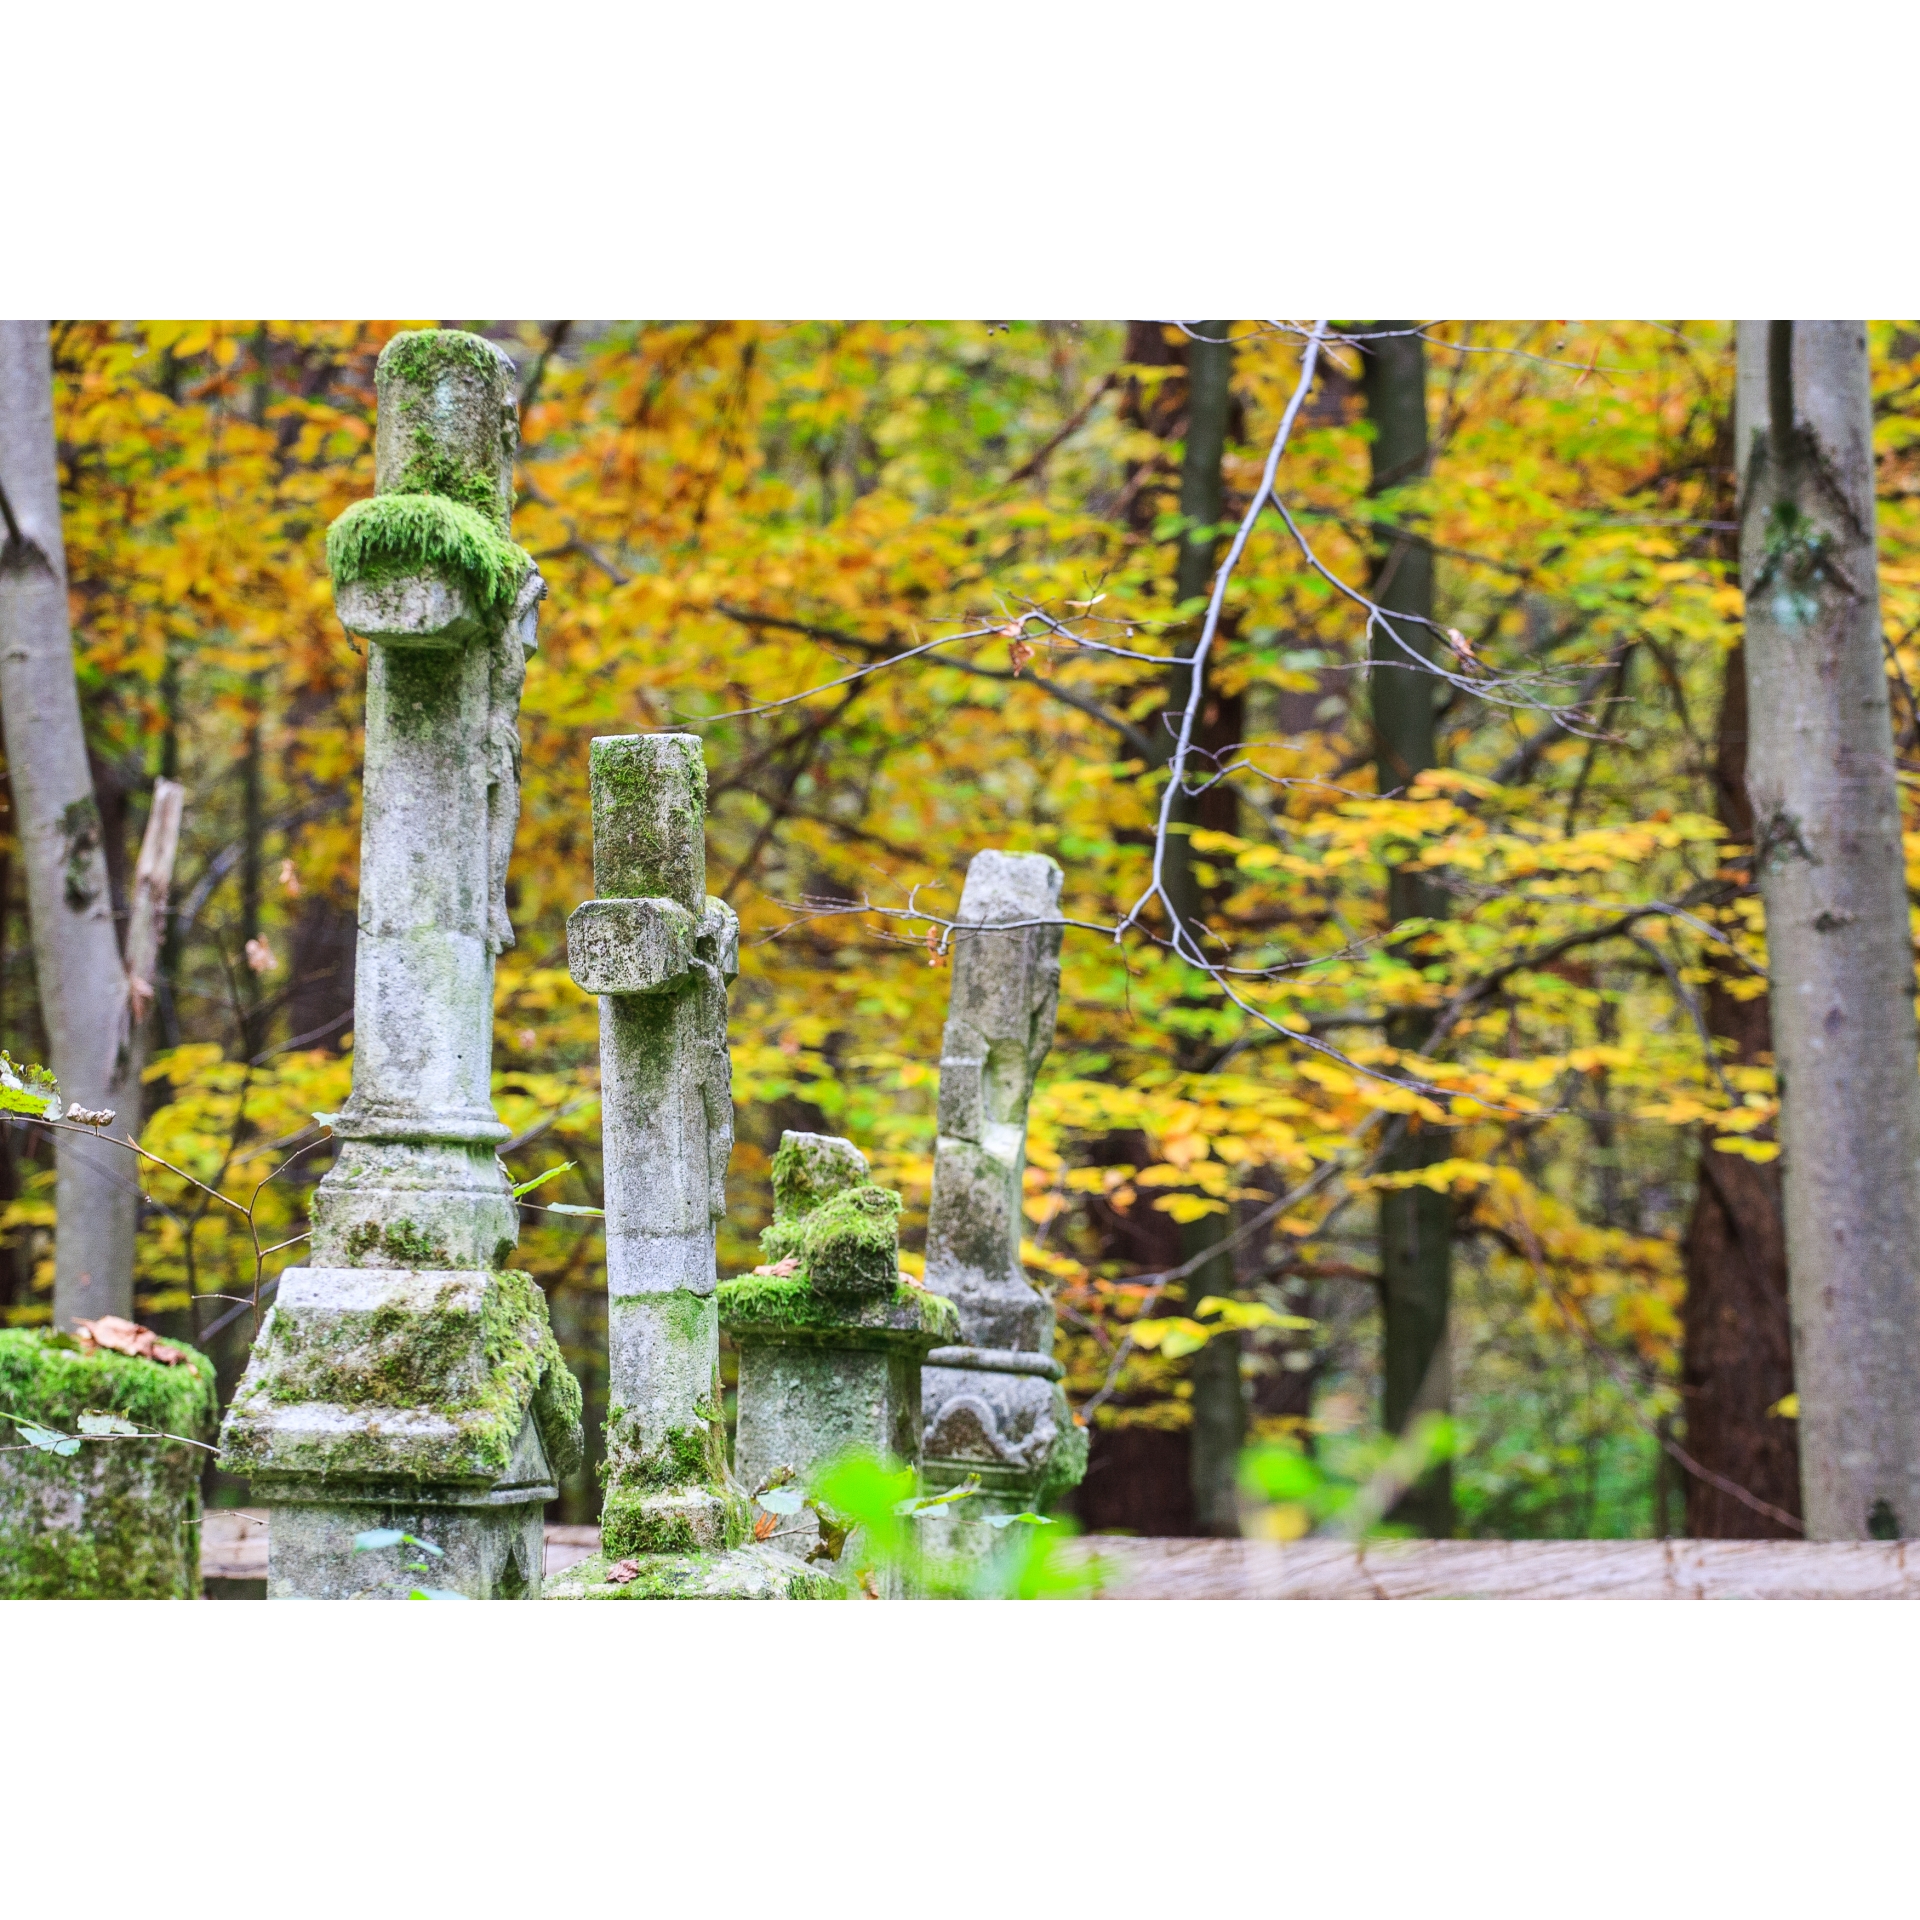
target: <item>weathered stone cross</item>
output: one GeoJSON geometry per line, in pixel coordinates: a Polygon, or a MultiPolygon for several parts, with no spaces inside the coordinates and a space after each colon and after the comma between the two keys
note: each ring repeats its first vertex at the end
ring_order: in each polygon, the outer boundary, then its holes
{"type": "Polygon", "coordinates": [[[832,1579],[752,1540],[750,1506],[728,1471],[719,1374],[716,1241],[733,1138],[727,991],[738,970],[738,921],[730,906],[705,894],[705,763],[697,736],[666,734],[594,739],[590,748],[596,898],[578,907],[568,923],[569,968],[578,986],[599,997],[610,1395],[602,1554],[566,1571],[549,1591],[553,1598],[797,1598],[831,1589],[832,1579]]]}
{"type": "Polygon", "coordinates": [[[1088,1436],[1074,1424],[1052,1355],[1055,1315],[1024,1275],[1020,1252],[1028,1112],[1036,1075],[1053,1041],[1059,986],[1059,908],[1061,870],[1049,857],[985,850],[971,860],[959,908],[939,1093],[937,1139],[927,1237],[926,1285],[954,1301],[967,1345],[934,1350],[921,1377],[925,1419],[923,1478],[929,1492],[947,1491],[978,1473],[981,1497],[933,1511],[922,1525],[952,1549],[983,1551],[989,1536],[974,1514],[1033,1510],[1082,1479],[1088,1436]]]}
{"type": "Polygon", "coordinates": [[[527,1274],[505,1270],[518,1236],[518,1209],[495,1151],[509,1136],[490,1103],[494,958],[513,941],[503,892],[518,810],[518,706],[543,583],[509,536],[518,427],[512,362],[479,336],[447,331],[396,335],[377,365],[376,497],[349,510],[329,533],[328,550],[341,622],[369,642],[353,1093],[332,1124],[341,1152],[314,1196],[311,1265],[286,1271],[226,1422],[226,1458],[270,1502],[269,1597],[406,1597],[417,1586],[478,1598],[538,1596],[542,1569],[542,1506],[580,1457],[579,1393],[550,1333],[543,1296],[527,1274]]]}

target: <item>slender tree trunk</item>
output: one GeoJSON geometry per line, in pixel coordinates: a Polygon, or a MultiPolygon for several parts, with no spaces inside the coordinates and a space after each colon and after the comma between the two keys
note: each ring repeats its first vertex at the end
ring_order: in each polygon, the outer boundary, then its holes
{"type": "MultiPolygon", "coordinates": [[[[1231,403],[1232,354],[1226,321],[1203,321],[1187,345],[1187,414],[1179,502],[1184,522],[1176,569],[1176,600],[1185,604],[1210,592],[1219,544],[1216,530],[1225,513],[1224,459],[1231,403]]],[[[1195,1353],[1188,1369],[1192,1388],[1190,1467],[1196,1532],[1206,1536],[1239,1535],[1237,1472],[1248,1420],[1239,1336],[1222,1334],[1195,1353]]],[[[1198,939],[1207,906],[1195,872],[1189,832],[1197,825],[1233,827],[1235,820],[1207,817],[1234,803],[1225,787],[1200,799],[1178,798],[1169,823],[1183,830],[1170,834],[1163,870],[1166,889],[1191,941],[1198,939]]],[[[1229,1252],[1210,1259],[1183,1283],[1189,1310],[1206,1296],[1231,1296],[1237,1281],[1229,1252]]],[[[1224,1240],[1232,1222],[1224,1215],[1210,1214],[1180,1227],[1181,1262],[1211,1253],[1224,1240]]],[[[1237,726],[1238,702],[1227,715],[1217,694],[1205,688],[1196,740],[1217,748],[1236,743],[1222,725],[1237,726]]],[[[1168,682],[1169,723],[1175,727],[1190,698],[1191,669],[1174,668],[1168,682]]],[[[1201,620],[1194,618],[1173,651],[1190,658],[1200,636],[1201,620]]],[[[1170,756],[1174,740],[1169,733],[1163,750],[1170,756]]],[[[1206,773],[1204,760],[1188,776],[1206,773]]]]}
{"type": "MultiPolygon", "coordinates": [[[[1449,1336],[1453,1202],[1447,1195],[1417,1187],[1381,1193],[1379,1211],[1383,1322],[1383,1422],[1390,1432],[1401,1432],[1418,1413],[1449,1410],[1451,1399],[1449,1336]]],[[[1411,620],[1372,635],[1370,680],[1378,791],[1405,790],[1419,773],[1436,766],[1433,678],[1414,663],[1432,656],[1432,635],[1411,620]]],[[[1424,343],[1410,333],[1369,342],[1363,377],[1366,410],[1372,427],[1371,490],[1375,494],[1424,476],[1429,460],[1424,343]]],[[[1372,596],[1383,609],[1430,620],[1433,612],[1433,554],[1423,540],[1387,533],[1377,544],[1372,596]]],[[[1400,1500],[1394,1517],[1433,1538],[1452,1534],[1451,1470],[1443,1463],[1400,1500]]],[[[1447,894],[1419,872],[1402,869],[1388,877],[1389,923],[1446,913],[1447,894]]],[[[1447,1140],[1410,1123],[1380,1162],[1386,1172],[1417,1170],[1447,1156],[1447,1140]]],[[[1425,1046],[1431,1023],[1425,1012],[1397,1015],[1387,1026],[1390,1045],[1415,1052],[1425,1046]]],[[[1383,332],[1412,323],[1380,322],[1383,332]]]]}
{"type": "MultiPolygon", "coordinates": [[[[0,322],[0,538],[0,695],[39,992],[62,1096],[88,1109],[113,1108],[123,1128],[138,1131],[144,1028],[132,1022],[128,982],[114,925],[99,810],[89,770],[71,644],[53,418],[50,343],[45,322],[0,322]]],[[[55,1325],[109,1313],[131,1316],[138,1187],[131,1155],[106,1143],[62,1133],[57,1147],[55,1325]]]]}
{"type": "Polygon", "coordinates": [[[1920,1535],[1920,1064],[1916,1057],[1914,965],[1877,584],[1875,479],[1866,333],[1861,321],[1741,323],[1737,448],[1743,474],[1741,553],[1750,738],[1748,780],[1767,923],[1774,1042],[1782,1089],[1782,1171],[1806,1531],[1815,1540],[1920,1535]]]}
{"type": "MultiPolygon", "coordinates": [[[[1686,1239],[1687,1293],[1684,1314],[1682,1387],[1688,1451],[1700,1464],[1787,1513],[1800,1512],[1797,1423],[1768,1412],[1793,1389],[1786,1246],[1778,1166],[1718,1152],[1702,1137],[1695,1204],[1686,1239]]],[[[1716,755],[1716,809],[1731,841],[1751,844],[1754,823],[1747,791],[1747,721],[1744,651],[1737,647],[1727,658],[1716,755]]],[[[1703,1017],[1710,1036],[1732,1043],[1727,1060],[1750,1067],[1772,1053],[1773,1037],[1766,996],[1736,996],[1742,977],[1729,962],[1710,958],[1714,971],[1704,996],[1703,1017]]],[[[1794,1538],[1797,1534],[1694,1475],[1686,1476],[1686,1534],[1696,1538],[1794,1538]]]]}

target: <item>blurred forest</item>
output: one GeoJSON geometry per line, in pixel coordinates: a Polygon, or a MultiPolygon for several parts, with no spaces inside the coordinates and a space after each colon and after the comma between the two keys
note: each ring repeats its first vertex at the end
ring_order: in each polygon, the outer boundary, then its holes
{"type": "MultiPolygon", "coordinates": [[[[595,1007],[568,980],[563,922],[593,890],[585,760],[591,735],[693,725],[709,742],[709,881],[744,923],[732,1022],[738,1128],[720,1270],[751,1266],[782,1128],[849,1134],[907,1199],[906,1246],[924,1224],[947,982],[941,926],[980,847],[1050,853],[1067,874],[1060,1034],[1036,1095],[1028,1174],[1029,1272],[1056,1300],[1069,1395],[1094,1432],[1082,1521],[1158,1533],[1224,1530],[1204,1464],[1250,1440],[1357,1458],[1416,1407],[1452,1405],[1454,1449],[1411,1522],[1464,1535],[1589,1537],[1780,1531],[1688,1460],[1797,1511],[1780,1257],[1739,1230],[1778,1215],[1763,924],[1749,868],[1729,324],[1438,324],[1325,353],[1279,470],[1288,519],[1263,514],[1232,577],[1196,735],[1209,785],[1173,822],[1180,879],[1219,946],[1211,972],[1120,921],[1146,885],[1176,706],[1162,657],[1191,646],[1210,579],[1301,373],[1300,334],[1258,323],[460,323],[514,355],[524,398],[516,532],[550,582],[523,710],[524,802],[510,891],[518,944],[498,966],[495,1093],[516,1178],[575,1163],[528,1199],[519,1258],[545,1289],[596,1434],[604,1403],[602,1258],[595,1221],[544,1207],[599,1204],[595,1007]],[[1395,1239],[1451,1286],[1450,1364],[1389,1380],[1382,1275],[1395,1239]],[[1395,672],[1343,582],[1382,601],[1428,566],[1441,674],[1395,672]],[[1751,1281],[1763,1297],[1730,1343],[1718,1302],[1751,1281]],[[1407,684],[1417,681],[1430,750],[1404,752],[1407,684]],[[1156,1279],[1204,1254],[1204,1284],[1156,1279]]],[[[56,324],[53,337],[62,500],[81,691],[117,904],[158,776],[188,789],[142,1136],[158,1153],[241,1198],[349,1088],[363,660],[334,617],[322,543],[328,522],[372,489],[373,365],[394,324],[56,324]]],[[[1920,771],[1919,334],[1872,328],[1883,597],[1903,793],[1920,771]]],[[[141,1216],[137,1317],[215,1347],[229,1388],[244,1360],[253,1256],[230,1216],[159,1174],[141,1216]]],[[[46,1136],[0,1130],[0,1305],[11,1325],[48,1320],[55,1222],[46,1136]]],[[[0,839],[0,1044],[45,1058],[18,862],[0,839]]],[[[262,1198],[268,1240],[299,1233],[324,1142],[262,1198]]],[[[556,1518],[595,1517],[591,1460],[556,1518]]]]}

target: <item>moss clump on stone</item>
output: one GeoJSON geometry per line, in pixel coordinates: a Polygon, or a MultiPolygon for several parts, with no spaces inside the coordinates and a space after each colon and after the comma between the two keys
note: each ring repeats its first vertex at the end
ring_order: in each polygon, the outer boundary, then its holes
{"type": "MultiPolygon", "coordinates": [[[[184,1444],[125,1438],[86,1442],[71,1456],[26,1449],[0,1456],[0,1598],[193,1598],[199,1594],[199,1476],[206,1454],[184,1444]]],[[[104,1351],[83,1354],[71,1337],[41,1329],[0,1331],[0,1414],[71,1434],[83,1412],[115,1412],[143,1429],[210,1441],[216,1412],[213,1364],[191,1349],[177,1366],[104,1351]]],[[[6,1445],[18,1441],[9,1425],[0,1429],[6,1445]]]]}
{"type": "Polygon", "coordinates": [[[856,1298],[824,1296],[802,1276],[749,1275],[722,1282],[717,1290],[722,1328],[733,1338],[812,1336],[824,1344],[887,1347],[905,1342],[929,1347],[959,1343],[960,1329],[957,1308],[943,1296],[899,1280],[887,1296],[856,1298]]]}
{"type": "Polygon", "coordinates": [[[616,1559],[633,1555],[694,1552],[702,1546],[691,1514],[683,1509],[657,1506],[639,1489],[619,1488],[609,1493],[602,1510],[602,1535],[604,1550],[616,1559]]]}
{"type": "Polygon", "coordinates": [[[900,1196],[875,1185],[861,1185],[837,1191],[797,1218],[778,1219],[762,1233],[762,1250],[771,1264],[791,1258],[799,1261],[801,1273],[819,1293],[862,1298],[887,1296],[899,1282],[898,1227],[900,1196]]]}
{"type": "Polygon", "coordinates": [[[359,581],[377,582],[425,572],[451,575],[465,585],[479,608],[501,615],[509,610],[532,562],[528,553],[504,537],[487,517],[471,505],[425,490],[386,493],[350,506],[329,528],[325,548],[335,591],[359,581]]]}
{"type": "Polygon", "coordinates": [[[470,369],[491,380],[501,380],[508,370],[501,352],[479,336],[456,328],[405,331],[391,338],[379,357],[376,374],[387,374],[413,386],[430,386],[445,370],[470,369]]]}
{"type": "Polygon", "coordinates": [[[771,1167],[776,1222],[795,1221],[836,1193],[867,1182],[867,1166],[864,1156],[847,1141],[833,1137],[793,1132],[784,1133],[771,1167]]]}
{"type": "Polygon", "coordinates": [[[648,1446],[635,1436],[633,1415],[618,1403],[610,1407],[607,1425],[607,1456],[598,1470],[604,1485],[654,1491],[677,1487],[718,1487],[724,1484],[723,1442],[713,1426],[704,1424],[672,1429],[656,1445],[648,1446]]]}

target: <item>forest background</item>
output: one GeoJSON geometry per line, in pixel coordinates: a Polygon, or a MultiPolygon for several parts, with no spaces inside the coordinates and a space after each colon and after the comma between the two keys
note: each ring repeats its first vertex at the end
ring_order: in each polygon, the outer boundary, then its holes
{"type": "MultiPolygon", "coordinates": [[[[1788,1531],[1797,1504],[1778,1250],[1740,1241],[1776,1204],[1762,920],[1746,863],[1729,324],[1441,325],[1326,353],[1287,448],[1277,492],[1233,572],[1200,717],[1207,790],[1173,822],[1174,865],[1215,942],[1213,972],[1171,956],[1161,915],[1112,937],[1147,880],[1182,670],[1118,655],[1190,651],[1210,578],[1301,372],[1299,334],[1252,323],[620,324],[469,322],[515,354],[525,402],[516,528],[551,587],[523,713],[524,797],[496,1010],[496,1092],[516,1177],[574,1164],[529,1198],[521,1242],[591,1399],[605,1391],[598,1232],[598,1170],[594,1011],[565,974],[564,917],[592,891],[584,770],[592,734],[697,724],[710,745],[710,876],[746,929],[732,1024],[739,1128],[722,1271],[750,1266],[782,1127],[849,1133],[924,1224],[950,916],[968,856],[985,845],[1052,854],[1066,871],[1062,1014],[1030,1137],[1028,1271],[1055,1296],[1070,1395],[1095,1433],[1081,1518],[1151,1532],[1224,1531],[1217,1495],[1241,1441],[1364,1464],[1391,1399],[1380,1275],[1409,1234],[1442,1243],[1453,1296],[1451,1381],[1421,1373],[1391,1412],[1452,1401],[1452,1482],[1416,1523],[1494,1537],[1788,1531]],[[1440,675],[1385,664],[1353,588],[1388,603],[1428,563],[1440,675]],[[1425,445],[1383,466],[1383,362],[1414,346],[1425,445]],[[1432,750],[1395,761],[1382,704],[1396,673],[1425,689],[1432,750]],[[1740,1339],[1715,1335],[1744,1287],[1740,1339]]],[[[325,526],[371,487],[372,362],[397,324],[72,324],[53,332],[63,511],[81,689],[118,909],[155,777],[189,790],[143,1134],[157,1153],[237,1196],[343,1102],[349,1075],[362,660],[332,617],[325,526]]],[[[253,1256],[224,1213],[160,1176],[140,1226],[138,1316],[215,1345],[228,1383],[244,1360],[253,1256]]],[[[1883,589],[1904,792],[1915,748],[1914,334],[1873,327],[1883,589]]],[[[52,1183],[44,1146],[17,1127],[0,1136],[0,1303],[16,1325],[50,1315],[52,1183]]],[[[0,842],[0,1044],[44,1059],[18,862],[0,842]]],[[[269,1239],[299,1232],[324,1145],[267,1192],[269,1239]]],[[[565,1490],[564,1518],[593,1517],[592,1467],[565,1490]]]]}

